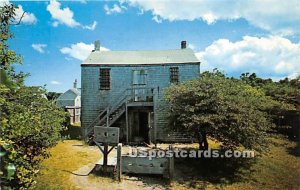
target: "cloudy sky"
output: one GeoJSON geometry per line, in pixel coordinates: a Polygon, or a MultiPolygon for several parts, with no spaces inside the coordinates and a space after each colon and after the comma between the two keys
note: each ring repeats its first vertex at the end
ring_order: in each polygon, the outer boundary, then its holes
{"type": "MultiPolygon", "coordinates": [[[[255,72],[262,77],[278,80],[285,77],[293,78],[300,74],[300,0],[250,0],[246,1],[230,0],[132,0],[110,1],[10,1],[19,6],[16,17],[20,17],[24,11],[26,11],[21,24],[11,28],[15,36],[10,42],[10,47],[23,56],[24,65],[17,66],[17,70],[32,73],[26,80],[27,85],[46,85],[47,90],[62,92],[71,87],[74,80],[78,79],[80,85],[80,64],[89,54],[92,49],[94,40],[100,40],[102,50],[151,50],[174,49],[180,48],[180,41],[186,40],[189,48],[193,49],[196,55],[201,62],[201,71],[210,70],[217,68],[224,71],[230,76],[238,77],[242,72],[255,72]]],[[[0,6],[9,1],[7,0],[0,0],[0,6]]]]}

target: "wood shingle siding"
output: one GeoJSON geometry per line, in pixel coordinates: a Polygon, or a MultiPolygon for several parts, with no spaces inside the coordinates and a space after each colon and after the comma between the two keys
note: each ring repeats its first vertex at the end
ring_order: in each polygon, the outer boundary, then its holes
{"type": "MultiPolygon", "coordinates": [[[[101,59],[101,52],[92,53],[90,57],[81,65],[81,70],[82,99],[81,122],[84,134],[87,128],[99,114],[109,106],[114,104],[122,96],[124,96],[126,89],[140,86],[149,88],[154,95],[153,98],[153,122],[152,120],[153,126],[150,130],[152,140],[157,141],[186,141],[190,141],[190,137],[166,131],[168,122],[167,117],[167,104],[164,99],[164,89],[170,86],[172,82],[176,84],[176,80],[182,82],[197,78],[200,72],[200,62],[196,59],[192,50],[186,49],[160,53],[160,52],[153,54],[162,55],[167,54],[174,57],[165,58],[149,57],[134,57],[134,53],[130,52],[123,57],[111,58],[118,53],[113,52],[109,53],[104,52],[101,59]],[[110,89],[102,90],[99,76],[105,76],[103,72],[109,70],[110,81],[110,89]],[[140,59],[142,64],[134,63],[129,62],[138,61],[140,59]],[[152,61],[156,61],[155,63],[147,62],[147,60],[152,61]],[[158,62],[162,60],[167,60],[167,62],[158,62]],[[119,59],[121,62],[117,63],[115,62],[119,59]],[[175,63],[169,61],[174,59],[175,63]],[[108,63],[110,58],[112,63],[108,63]],[[137,72],[142,75],[137,76],[137,72]],[[174,77],[170,75],[174,73],[174,77]],[[177,61],[183,61],[180,63],[177,61]]],[[[124,135],[122,132],[126,131],[125,116],[118,122],[121,129],[120,139],[124,135]]],[[[137,52],[135,56],[142,56],[143,54],[150,55],[150,53],[141,52],[137,52]]],[[[147,90],[141,90],[144,94],[147,90]]],[[[139,92],[135,89],[134,93],[139,92]]]]}

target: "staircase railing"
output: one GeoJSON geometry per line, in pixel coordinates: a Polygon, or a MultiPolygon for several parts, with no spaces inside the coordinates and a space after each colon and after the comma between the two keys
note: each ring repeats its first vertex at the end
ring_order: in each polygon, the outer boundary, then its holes
{"type": "Polygon", "coordinates": [[[146,97],[153,97],[153,93],[154,89],[152,88],[138,87],[134,87],[136,88],[131,88],[125,89],[122,93],[121,92],[122,96],[118,96],[118,98],[114,101],[115,103],[106,107],[92,122],[87,128],[88,132],[85,134],[85,138],[87,138],[93,131],[95,125],[99,123],[102,123],[106,118],[107,122],[106,124],[108,128],[112,122],[113,123],[117,118],[116,117],[113,121],[109,122],[109,118],[112,113],[113,113],[125,103],[129,101],[135,101],[135,95],[136,97],[135,90],[147,90],[147,93],[143,94],[142,95],[146,97]],[[150,93],[148,92],[150,89],[150,93]]]}
{"type": "Polygon", "coordinates": [[[113,113],[117,109],[124,103],[126,102],[129,95],[127,93],[127,89],[126,89],[122,92],[122,96],[119,96],[117,100],[116,100],[112,102],[116,102],[110,106],[108,106],[109,110],[109,113],[113,113]]]}
{"type": "Polygon", "coordinates": [[[87,132],[85,135],[85,139],[86,138],[93,132],[93,129],[95,125],[104,121],[104,119],[108,119],[111,113],[112,113],[122,104],[126,102],[122,102],[126,99],[127,93],[126,95],[127,89],[125,89],[122,94],[126,93],[125,94],[125,96],[119,96],[116,102],[116,103],[112,105],[114,106],[110,106],[110,105],[103,110],[92,122],[87,128],[88,131],[87,132]],[[106,113],[105,115],[103,114],[106,113]]]}
{"type": "Polygon", "coordinates": [[[103,110],[92,122],[89,126],[88,128],[91,126],[96,124],[100,119],[103,115],[104,114],[106,113],[107,115],[108,109],[107,108],[103,110]]]}
{"type": "Polygon", "coordinates": [[[105,112],[107,116],[108,110],[107,108],[103,110],[92,122],[87,128],[88,131],[86,132],[85,137],[86,138],[91,134],[93,130],[93,126],[97,125],[98,121],[99,123],[106,117],[102,117],[105,112]]]}

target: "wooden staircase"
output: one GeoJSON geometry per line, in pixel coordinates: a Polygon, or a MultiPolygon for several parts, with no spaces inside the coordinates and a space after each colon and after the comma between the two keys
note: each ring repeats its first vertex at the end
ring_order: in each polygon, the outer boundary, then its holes
{"type": "Polygon", "coordinates": [[[126,106],[127,102],[137,101],[136,98],[135,91],[133,90],[146,90],[143,96],[147,97],[147,100],[150,96],[153,102],[153,88],[129,88],[131,89],[127,89],[123,92],[121,94],[118,98],[113,105],[110,105],[103,110],[91,123],[87,128],[86,131],[84,138],[89,144],[93,143],[94,131],[94,126],[104,126],[109,127],[113,125],[126,111],[126,106]]]}
{"type": "Polygon", "coordinates": [[[94,132],[94,126],[102,126],[109,127],[111,126],[125,113],[126,109],[127,96],[125,95],[126,96],[122,96],[122,99],[112,106],[109,106],[102,111],[93,121],[87,128],[86,131],[85,138],[86,140],[89,144],[93,142],[94,132]]]}

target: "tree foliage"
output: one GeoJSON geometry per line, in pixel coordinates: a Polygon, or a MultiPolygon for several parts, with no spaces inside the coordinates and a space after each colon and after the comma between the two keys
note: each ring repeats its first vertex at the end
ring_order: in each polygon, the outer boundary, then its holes
{"type": "Polygon", "coordinates": [[[279,81],[275,82],[270,79],[264,79],[257,77],[255,73],[250,74],[248,73],[243,73],[240,77],[241,80],[254,87],[261,89],[265,94],[278,102],[282,105],[286,105],[284,109],[276,107],[268,112],[272,117],[276,125],[276,131],[283,134],[288,136],[290,139],[297,140],[299,137],[299,128],[296,123],[292,122],[297,120],[300,116],[300,76],[294,79],[290,79],[286,78],[279,81]]]}
{"type": "Polygon", "coordinates": [[[53,92],[48,92],[46,95],[48,100],[54,101],[55,100],[61,95],[61,93],[53,92]]]}
{"type": "Polygon", "coordinates": [[[0,174],[2,187],[9,187],[15,189],[28,189],[34,182],[33,177],[38,173],[41,160],[48,156],[46,149],[56,144],[60,137],[61,125],[65,117],[65,113],[44,97],[46,90],[40,87],[26,87],[23,82],[26,74],[22,73],[16,73],[12,64],[21,63],[21,58],[13,50],[9,50],[8,41],[12,36],[9,30],[10,25],[10,21],[14,19],[15,9],[14,5],[8,4],[0,8],[0,28],[1,32],[0,47],[0,72],[1,79],[0,88],[0,142],[1,172],[0,174]],[[14,172],[14,167],[17,172],[14,172]]]}
{"type": "Polygon", "coordinates": [[[239,77],[248,84],[254,87],[259,88],[264,91],[266,95],[272,97],[273,99],[283,103],[284,104],[288,104],[296,109],[300,110],[300,76],[294,79],[290,79],[286,78],[278,82],[274,82],[270,79],[264,79],[257,77],[255,73],[250,74],[248,73],[244,73],[239,77]]]}
{"type": "Polygon", "coordinates": [[[241,80],[226,77],[223,73],[216,70],[213,72],[205,72],[200,75],[198,79],[185,82],[179,85],[174,85],[168,88],[165,93],[166,99],[169,103],[170,107],[170,125],[177,130],[186,130],[196,136],[205,134],[223,143],[223,147],[232,148],[242,145],[246,148],[260,150],[266,145],[266,140],[268,135],[268,131],[274,126],[268,114],[268,110],[277,107],[282,107],[282,105],[268,96],[260,89],[253,87],[241,80]]]}

